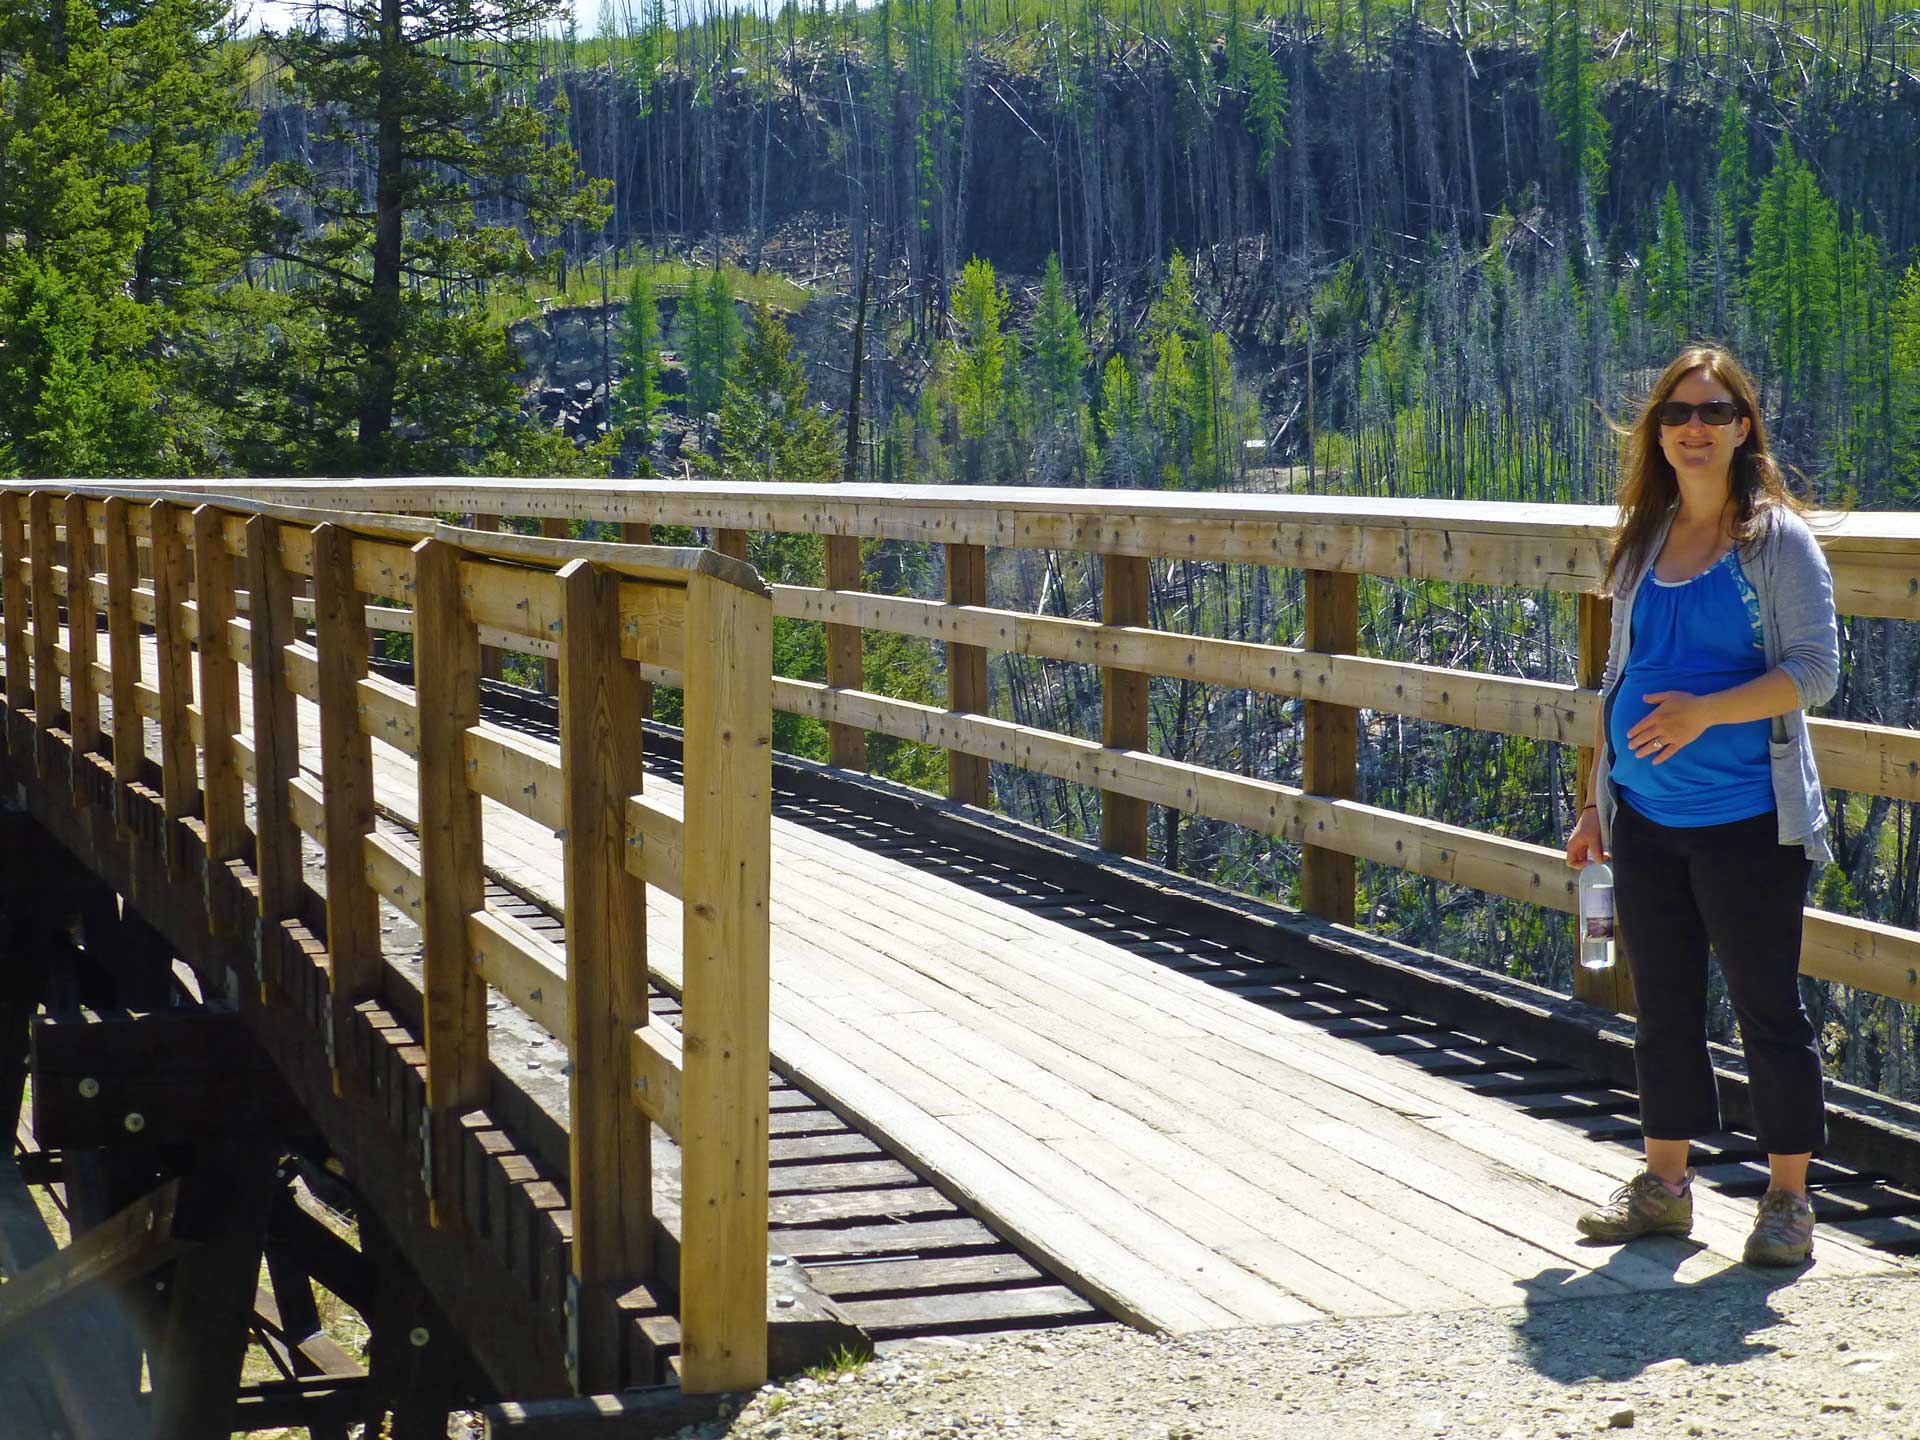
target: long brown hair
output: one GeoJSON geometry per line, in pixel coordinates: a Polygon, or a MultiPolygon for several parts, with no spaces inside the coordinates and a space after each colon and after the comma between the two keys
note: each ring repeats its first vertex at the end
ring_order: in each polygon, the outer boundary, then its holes
{"type": "Polygon", "coordinates": [[[1620,515],[1606,577],[1608,590],[1631,559],[1642,556],[1679,496],[1678,481],[1660,443],[1659,409],[1687,376],[1701,370],[1726,389],[1750,425],[1748,436],[1735,452],[1729,477],[1736,543],[1746,545],[1759,536],[1766,522],[1766,511],[1778,505],[1804,515],[1806,506],[1788,490],[1782,470],[1772,455],[1752,382],[1734,357],[1718,346],[1694,345],[1677,354],[1655,382],[1635,423],[1629,428],[1617,427],[1623,441],[1618,503],[1620,515]]]}

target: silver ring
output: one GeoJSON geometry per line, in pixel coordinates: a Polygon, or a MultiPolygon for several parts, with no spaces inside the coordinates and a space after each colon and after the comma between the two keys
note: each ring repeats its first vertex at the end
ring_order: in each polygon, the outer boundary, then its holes
{"type": "Polygon", "coordinates": [[[1652,744],[1651,748],[1656,751],[1664,749],[1665,743],[1663,740],[1654,740],[1652,744]]]}

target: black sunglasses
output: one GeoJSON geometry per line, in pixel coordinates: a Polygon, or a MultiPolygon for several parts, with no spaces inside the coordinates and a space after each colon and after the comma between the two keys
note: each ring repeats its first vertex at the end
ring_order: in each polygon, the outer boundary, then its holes
{"type": "Polygon", "coordinates": [[[1741,413],[1737,403],[1729,400],[1714,400],[1696,404],[1674,401],[1664,402],[1656,408],[1655,414],[1660,425],[1666,428],[1677,428],[1688,424],[1696,414],[1704,425],[1719,427],[1730,425],[1741,413]]]}

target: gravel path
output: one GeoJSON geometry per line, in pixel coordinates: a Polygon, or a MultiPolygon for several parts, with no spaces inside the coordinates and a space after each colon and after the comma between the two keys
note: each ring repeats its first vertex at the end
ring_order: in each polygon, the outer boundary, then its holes
{"type": "Polygon", "coordinates": [[[838,1378],[800,1379],[762,1389],[734,1418],[679,1431],[680,1440],[972,1440],[1023,1435],[1055,1440],[1248,1440],[1258,1437],[1486,1437],[1490,1440],[1560,1439],[1626,1429],[1653,1436],[1783,1437],[1920,1438],[1920,1275],[1829,1281],[1755,1278],[1752,1272],[1729,1271],[1724,1278],[1687,1289],[1505,1309],[1347,1321],[1159,1339],[1113,1326],[967,1342],[920,1342],[838,1378]]]}

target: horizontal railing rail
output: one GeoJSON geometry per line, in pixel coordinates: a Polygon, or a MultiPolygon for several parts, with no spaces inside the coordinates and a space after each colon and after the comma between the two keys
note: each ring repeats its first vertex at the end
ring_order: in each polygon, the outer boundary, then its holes
{"type": "MultiPolygon", "coordinates": [[[[1614,523],[1611,507],[1312,496],[1258,496],[990,487],[456,480],[302,482],[241,487],[260,501],[535,520],[551,531],[577,519],[621,524],[623,537],[645,539],[656,524],[708,529],[716,549],[744,557],[749,531],[824,536],[828,586],[774,586],[775,615],[826,625],[826,683],[776,676],[774,706],[827,724],[834,764],[861,766],[867,731],[946,749],[953,798],[988,803],[987,764],[999,762],[1100,789],[1103,845],[1144,856],[1148,805],[1163,805],[1301,844],[1303,907],[1338,922],[1353,923],[1357,859],[1570,913],[1575,880],[1558,849],[1357,802],[1356,716],[1359,709],[1583,747],[1593,738],[1611,604],[1601,592],[1614,523]],[[1360,655],[1357,581],[1361,575],[1569,593],[1577,598],[1576,685],[1360,655]],[[1147,683],[1161,676],[1303,699],[1303,782],[1297,786],[1217,770],[1150,753],[1147,683]],[[1305,645],[1279,646],[1176,633],[1149,625],[1147,561],[1269,565],[1305,571],[1305,645]],[[1101,674],[1104,725],[1096,742],[987,715],[986,660],[992,651],[1097,665],[1101,674]],[[1070,550],[1101,557],[1103,620],[1094,623],[987,607],[984,559],[987,548],[1070,550]],[[947,708],[866,692],[859,658],[862,630],[889,631],[946,643],[947,708]],[[948,594],[943,602],[862,591],[858,545],[865,538],[945,546],[948,594]]],[[[1842,615],[1920,621],[1920,514],[1863,512],[1819,521],[1842,615]]],[[[1920,933],[1809,907],[1803,949],[1804,973],[1906,1001],[1920,1001],[1920,933]]],[[[1920,733],[1902,728],[1814,718],[1809,735],[1824,783],[1851,792],[1920,802],[1920,733]]],[[[1575,969],[1579,994],[1630,1009],[1624,966],[1605,977],[1575,969]]],[[[648,677],[678,683],[673,666],[648,677]]]]}
{"type": "MultiPolygon", "coordinates": [[[[323,913],[333,1029],[383,988],[382,900],[421,926],[426,1104],[419,1150],[436,1226],[469,1224],[436,1176],[457,1163],[461,1115],[487,1100],[489,985],[568,1045],[573,1359],[582,1389],[620,1383],[617,1297],[654,1274],[651,1122],[681,1143],[681,1381],[689,1391],[738,1390],[764,1381],[767,1361],[768,991],[772,609],[766,586],[749,567],[708,550],[602,545],[492,533],[393,515],[147,488],[0,488],[0,600],[9,746],[23,769],[89,803],[88,766],[110,765],[119,797],[148,780],[155,751],[170,855],[184,826],[199,832],[210,892],[217,867],[244,860],[258,879],[259,943],[283,921],[323,913]],[[486,902],[481,802],[491,799],[554,833],[564,854],[564,947],[486,902]],[[552,657],[559,677],[557,744],[498,728],[479,718],[482,642],[552,657]],[[685,689],[684,806],[677,814],[643,789],[644,671],[671,672],[685,689]],[[645,885],[682,899],[683,1029],[675,1033],[648,1013],[645,885]],[[376,828],[374,740],[412,759],[418,834],[376,828]],[[413,686],[369,673],[372,633],[412,635],[413,686]],[[325,894],[308,886],[302,836],[316,847],[325,894]],[[301,766],[302,739],[320,755],[317,775],[301,766]],[[301,735],[301,699],[312,703],[314,734],[301,735]]],[[[366,1088],[350,1054],[334,1054],[335,1084],[344,1093],[366,1088]]]]}

